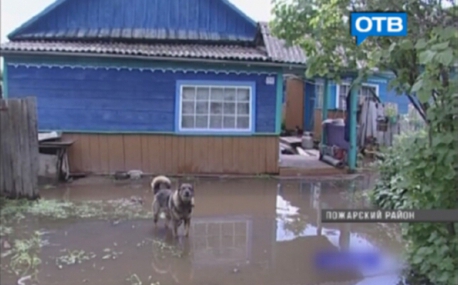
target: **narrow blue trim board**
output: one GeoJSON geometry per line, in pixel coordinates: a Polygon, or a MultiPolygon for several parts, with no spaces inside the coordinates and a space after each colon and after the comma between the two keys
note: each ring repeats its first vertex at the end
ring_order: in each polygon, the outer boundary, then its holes
{"type": "Polygon", "coordinates": [[[95,68],[132,69],[133,68],[149,70],[174,70],[199,72],[200,71],[210,71],[228,73],[242,73],[275,74],[282,68],[270,67],[257,67],[249,66],[245,63],[240,62],[236,62],[226,65],[207,63],[203,60],[202,63],[182,62],[174,62],[170,61],[158,62],[132,59],[110,58],[90,58],[66,56],[48,56],[44,57],[22,56],[8,56],[8,64],[14,66],[33,66],[39,68],[50,68],[55,67],[64,68],[66,67],[95,68]]]}
{"type": "Polygon", "coordinates": [[[277,86],[276,93],[276,126],[275,130],[277,134],[281,134],[282,114],[282,109],[284,93],[285,92],[284,87],[283,74],[284,73],[280,72],[277,74],[276,83],[276,88],[277,86]]]}

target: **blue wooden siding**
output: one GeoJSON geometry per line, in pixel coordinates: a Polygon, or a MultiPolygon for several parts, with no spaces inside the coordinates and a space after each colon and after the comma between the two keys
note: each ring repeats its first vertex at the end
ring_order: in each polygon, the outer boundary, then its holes
{"type": "Polygon", "coordinates": [[[4,58],[4,62],[10,64],[34,65],[67,66],[65,67],[74,66],[92,68],[98,67],[105,68],[127,68],[148,69],[169,70],[180,71],[184,70],[194,72],[194,71],[211,72],[240,73],[261,73],[274,75],[281,72],[281,68],[275,67],[262,66],[262,67],[243,64],[239,62],[235,62],[232,64],[209,63],[204,61],[198,62],[190,62],[159,61],[139,59],[129,59],[102,57],[98,58],[88,57],[60,56],[42,56],[38,57],[34,56],[8,56],[4,58]]]}
{"type": "Polygon", "coordinates": [[[38,15],[11,34],[12,38],[34,34],[44,37],[83,38],[118,38],[159,39],[230,40],[253,40],[257,31],[256,23],[241,12],[226,0],[93,0],[57,0],[51,7],[38,15]]]}
{"type": "Polygon", "coordinates": [[[396,103],[398,106],[398,112],[401,114],[407,114],[408,112],[408,106],[410,103],[408,98],[404,95],[398,95],[395,90],[390,89],[388,83],[383,83],[379,84],[380,91],[380,95],[382,102],[387,103],[387,102],[392,103],[396,103]]]}
{"type": "Polygon", "coordinates": [[[276,111],[276,85],[266,85],[265,81],[266,75],[256,74],[215,73],[171,71],[156,70],[152,72],[135,69],[72,68],[46,67],[40,68],[8,65],[8,90],[10,98],[29,96],[36,96],[38,103],[39,130],[54,130],[84,132],[147,132],[170,133],[174,132],[175,120],[175,93],[177,80],[251,81],[256,83],[257,91],[255,133],[275,133],[276,111]]]}

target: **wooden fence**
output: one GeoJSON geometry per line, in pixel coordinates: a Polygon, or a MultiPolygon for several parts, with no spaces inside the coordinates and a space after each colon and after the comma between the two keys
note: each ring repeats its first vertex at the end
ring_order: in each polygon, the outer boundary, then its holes
{"type": "Polygon", "coordinates": [[[31,97],[21,99],[0,99],[0,194],[12,198],[22,198],[35,199],[39,197],[38,190],[39,149],[38,144],[37,119],[36,99],[31,97]]]}

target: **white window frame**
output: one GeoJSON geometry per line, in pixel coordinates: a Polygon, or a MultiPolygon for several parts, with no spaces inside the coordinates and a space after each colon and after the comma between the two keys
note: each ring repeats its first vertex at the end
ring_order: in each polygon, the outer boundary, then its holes
{"type": "Polygon", "coordinates": [[[317,109],[321,109],[323,104],[325,91],[324,88],[324,82],[321,80],[316,80],[314,85],[315,99],[315,104],[314,108],[317,109]],[[321,94],[319,94],[319,90],[321,86],[321,94]]]}
{"type": "MultiPolygon", "coordinates": [[[[182,133],[207,133],[211,134],[226,133],[253,133],[254,131],[253,121],[255,110],[255,102],[254,98],[255,94],[254,86],[251,84],[235,84],[233,85],[229,83],[227,84],[203,84],[188,82],[183,83],[179,83],[179,92],[178,96],[179,98],[178,111],[179,113],[177,117],[178,121],[177,130],[182,133]],[[241,89],[248,90],[249,97],[247,101],[242,101],[249,104],[248,123],[248,128],[212,128],[208,125],[208,128],[182,128],[183,112],[183,90],[188,87],[189,88],[209,88],[209,96],[211,96],[211,88],[225,89],[223,88],[232,89],[236,89],[234,90],[241,89]]],[[[207,105],[209,109],[207,114],[210,118],[210,104],[207,105]]],[[[233,118],[237,121],[237,113],[235,113],[233,118]]],[[[237,107],[237,98],[234,102],[237,107]]],[[[208,119],[208,124],[210,123],[210,119],[208,119]]],[[[207,102],[211,102],[210,98],[207,102]]],[[[222,100],[221,103],[225,103],[222,100]]],[[[193,116],[196,116],[195,112],[193,116]]],[[[223,113],[221,116],[223,117],[223,113]]]]}
{"type": "MultiPolygon", "coordinates": [[[[351,84],[352,83],[347,82],[343,82],[343,83],[336,85],[336,107],[337,109],[341,109],[343,110],[341,106],[340,105],[340,90],[342,85],[347,86],[350,88],[351,84]]],[[[377,84],[371,83],[363,83],[362,85],[361,83],[361,88],[364,87],[368,87],[373,88],[375,89],[375,93],[377,97],[380,97],[379,88],[381,87],[377,84]]],[[[359,95],[359,99],[362,95],[362,92],[360,88],[358,95],[359,95]]]]}

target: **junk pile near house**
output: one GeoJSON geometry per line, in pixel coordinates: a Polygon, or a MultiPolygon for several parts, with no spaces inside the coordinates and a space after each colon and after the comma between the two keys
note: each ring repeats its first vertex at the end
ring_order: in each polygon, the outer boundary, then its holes
{"type": "Polygon", "coordinates": [[[132,170],[128,171],[117,171],[113,174],[113,178],[116,180],[128,180],[126,179],[136,180],[141,179],[144,175],[144,173],[140,170],[132,170]]]}
{"type": "Polygon", "coordinates": [[[39,149],[39,183],[52,184],[69,181],[71,178],[70,168],[68,160],[68,149],[74,142],[75,140],[63,139],[61,133],[54,131],[50,132],[38,133],[39,149]]]}
{"type": "Polygon", "coordinates": [[[297,127],[295,132],[292,132],[292,135],[288,134],[284,134],[280,136],[279,149],[280,150],[279,157],[279,163],[280,167],[285,168],[308,169],[316,169],[322,168],[323,164],[319,160],[319,151],[314,141],[313,134],[308,132],[304,132],[297,127]]]}
{"type": "MultiPolygon", "coordinates": [[[[289,165],[298,165],[301,163],[290,163],[295,160],[300,161],[303,165],[305,161],[318,160],[323,162],[336,168],[343,168],[348,165],[347,160],[350,147],[350,139],[349,116],[344,119],[327,119],[322,122],[322,136],[324,136],[324,143],[320,143],[320,138],[314,138],[312,133],[305,132],[296,126],[296,131],[287,133],[283,132],[280,138],[280,166],[284,166],[287,160],[289,165]]],[[[390,146],[395,135],[400,133],[399,126],[399,117],[397,109],[397,105],[381,103],[378,98],[374,97],[363,97],[358,104],[357,115],[357,147],[360,153],[365,154],[373,154],[381,145],[390,146]]]]}
{"type": "MultiPolygon", "coordinates": [[[[363,97],[358,105],[357,116],[357,137],[356,141],[358,150],[362,155],[373,154],[382,146],[390,146],[395,135],[399,133],[399,117],[397,109],[397,105],[388,103],[388,104],[381,103],[378,98],[372,97],[363,97]]],[[[346,119],[331,119],[323,121],[322,125],[325,138],[325,143],[320,145],[320,158],[325,162],[336,167],[344,167],[347,163],[348,153],[350,148],[349,119],[347,115],[346,119]]]]}

